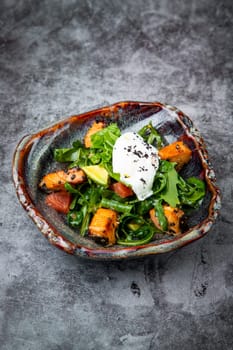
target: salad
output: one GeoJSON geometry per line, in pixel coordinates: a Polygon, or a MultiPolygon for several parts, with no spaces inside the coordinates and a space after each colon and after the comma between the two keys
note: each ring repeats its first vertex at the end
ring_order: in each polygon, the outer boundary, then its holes
{"type": "Polygon", "coordinates": [[[175,235],[181,234],[185,228],[185,217],[186,212],[199,207],[205,195],[205,182],[198,178],[192,177],[185,179],[180,175],[180,170],[192,159],[192,151],[184,142],[179,140],[169,145],[165,145],[162,137],[154,127],[151,122],[136,132],[122,132],[116,123],[108,123],[95,121],[90,127],[82,140],[77,140],[68,148],[58,148],[54,150],[54,157],[57,162],[65,163],[66,170],[60,170],[47,174],[41,179],[39,187],[46,192],[45,204],[65,215],[68,224],[77,230],[77,234],[90,237],[104,245],[110,246],[115,244],[129,246],[143,245],[164,234],[175,235]]]}

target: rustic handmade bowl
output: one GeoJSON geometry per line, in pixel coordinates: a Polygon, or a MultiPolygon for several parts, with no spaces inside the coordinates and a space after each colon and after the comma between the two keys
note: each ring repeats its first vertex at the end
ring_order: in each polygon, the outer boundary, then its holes
{"type": "Polygon", "coordinates": [[[105,260],[141,257],[148,255],[164,253],[179,248],[204,236],[209,230],[217,217],[220,206],[220,194],[216,183],[215,174],[209,160],[207,151],[203,140],[189,117],[176,108],[156,102],[151,103],[126,101],[118,103],[82,114],[73,116],[35,134],[25,136],[19,143],[15,151],[13,162],[13,179],[19,201],[42,233],[51,243],[68,253],[83,257],[105,260]],[[145,245],[132,247],[117,246],[109,247],[103,247],[87,237],[81,237],[76,230],[68,226],[65,217],[49,207],[44,205],[44,193],[38,188],[38,184],[43,175],[61,166],[61,164],[57,165],[53,158],[53,149],[60,147],[69,147],[74,140],[83,138],[85,133],[95,119],[100,120],[106,119],[112,122],[117,122],[122,131],[129,130],[136,131],[151,121],[168,143],[178,140],[184,140],[193,151],[192,159],[182,170],[182,177],[196,176],[205,180],[207,190],[205,198],[200,208],[192,212],[188,219],[188,230],[178,236],[165,236],[161,239],[157,239],[145,245]]]}

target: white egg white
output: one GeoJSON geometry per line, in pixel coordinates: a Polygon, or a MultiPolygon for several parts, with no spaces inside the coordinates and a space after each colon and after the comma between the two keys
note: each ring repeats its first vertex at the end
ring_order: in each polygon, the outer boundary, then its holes
{"type": "Polygon", "coordinates": [[[134,132],[127,132],[119,137],[116,142],[113,149],[112,160],[113,171],[120,174],[120,181],[131,188],[134,192],[139,200],[143,200],[152,195],[152,191],[153,181],[159,165],[159,161],[158,150],[153,146],[146,143],[141,136],[134,132]]]}

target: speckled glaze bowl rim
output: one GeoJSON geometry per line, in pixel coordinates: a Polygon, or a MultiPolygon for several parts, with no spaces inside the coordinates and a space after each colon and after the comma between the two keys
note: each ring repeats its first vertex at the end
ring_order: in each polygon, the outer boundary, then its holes
{"type": "Polygon", "coordinates": [[[210,229],[217,218],[221,205],[220,191],[216,183],[216,179],[214,170],[210,162],[204,141],[199,132],[194,126],[190,118],[177,108],[164,103],[156,102],[122,101],[116,103],[83,113],[66,118],[57,123],[34,134],[26,135],[21,139],[16,147],[13,158],[12,172],[14,184],[19,201],[41,232],[49,241],[53,245],[71,254],[92,259],[103,260],[111,260],[142,257],[152,255],[164,253],[177,249],[203,237],[210,229]],[[81,244],[76,244],[68,240],[62,235],[46,220],[33,203],[27,190],[26,180],[23,175],[24,162],[35,140],[47,133],[54,133],[65,125],[72,123],[80,119],[84,121],[101,111],[106,110],[110,110],[114,111],[118,108],[123,108],[127,105],[134,105],[132,104],[143,106],[158,106],[166,110],[170,113],[175,113],[186,133],[197,142],[199,155],[201,160],[205,175],[205,180],[212,195],[211,201],[209,207],[209,214],[207,218],[183,234],[174,238],[174,239],[161,242],[154,242],[141,246],[116,248],[112,247],[89,248],[81,244]],[[189,128],[185,123],[186,119],[189,123],[189,128]]]}

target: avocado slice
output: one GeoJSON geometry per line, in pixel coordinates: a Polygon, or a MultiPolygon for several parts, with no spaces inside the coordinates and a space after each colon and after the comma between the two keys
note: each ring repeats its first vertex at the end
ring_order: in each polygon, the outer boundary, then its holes
{"type": "Polygon", "coordinates": [[[86,174],[89,178],[98,184],[105,186],[109,185],[108,184],[109,179],[109,175],[106,169],[103,167],[99,165],[92,165],[90,166],[86,166],[82,167],[82,169],[86,174]]]}

